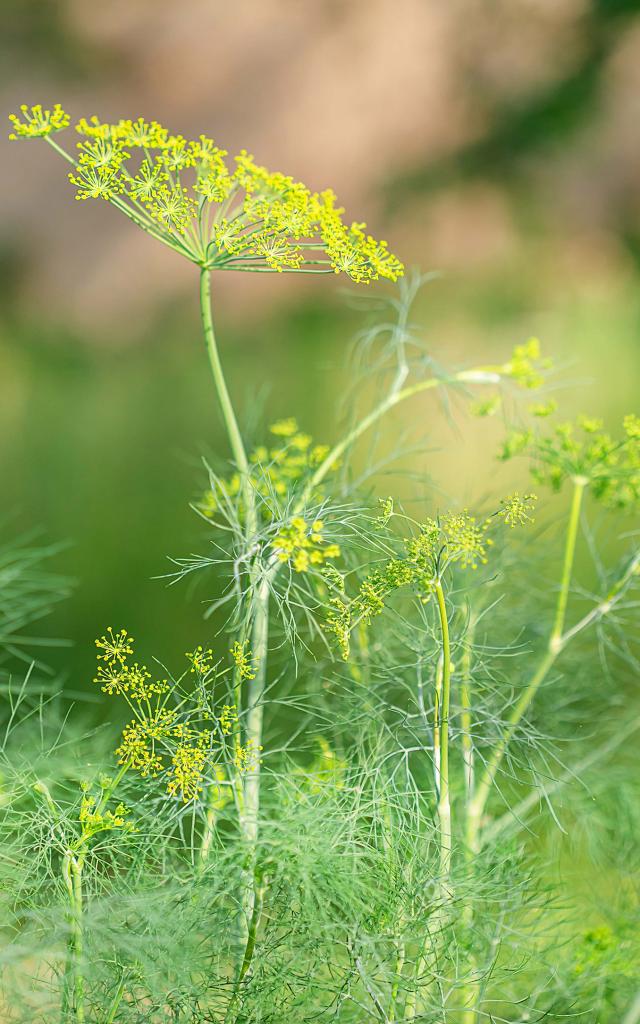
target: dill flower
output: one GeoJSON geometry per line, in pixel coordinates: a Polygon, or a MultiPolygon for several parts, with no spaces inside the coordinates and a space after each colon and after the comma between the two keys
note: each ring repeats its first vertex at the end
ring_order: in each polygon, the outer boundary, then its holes
{"type": "Polygon", "coordinates": [[[120,765],[127,765],[139,773],[143,778],[150,777],[155,778],[160,774],[164,767],[162,759],[150,742],[148,734],[144,724],[134,720],[124,727],[120,744],[115,753],[120,765]]]}
{"type": "Polygon", "coordinates": [[[100,832],[118,829],[129,831],[133,828],[132,824],[126,820],[127,808],[120,802],[113,811],[99,811],[98,802],[95,796],[85,792],[82,798],[79,815],[79,821],[82,827],[83,839],[87,839],[100,832]]]}
{"type": "Polygon", "coordinates": [[[185,656],[191,665],[190,672],[202,676],[207,675],[211,670],[213,666],[213,653],[211,649],[204,650],[200,644],[193,652],[186,652],[185,656]]]}
{"type": "Polygon", "coordinates": [[[338,544],[326,542],[323,534],[324,524],[322,520],[316,520],[310,526],[302,516],[296,516],[278,532],[272,543],[273,548],[279,561],[288,562],[297,573],[307,572],[313,567],[321,566],[326,560],[339,557],[341,552],[338,544]]]}
{"type": "Polygon", "coordinates": [[[494,416],[500,409],[502,405],[502,399],[500,395],[495,395],[490,398],[473,403],[470,409],[471,414],[479,418],[485,418],[494,416]]]}
{"type": "Polygon", "coordinates": [[[589,486],[591,493],[607,507],[631,511],[640,507],[640,419],[632,413],[623,419],[622,438],[615,438],[603,429],[603,422],[598,418],[581,414],[575,421],[556,424],[549,433],[537,435],[530,430],[512,432],[504,442],[499,456],[503,461],[524,453],[531,458],[531,474],[537,483],[559,490],[567,479],[578,480],[589,486]]]}
{"type": "Polygon", "coordinates": [[[379,511],[376,520],[376,525],[381,529],[385,528],[388,524],[394,513],[394,499],[390,496],[384,499],[379,499],[378,504],[379,511]]]}
{"type": "MultiPolygon", "coordinates": [[[[261,500],[260,509],[266,520],[279,518],[279,507],[299,484],[304,482],[321,463],[329,452],[329,446],[322,444],[314,444],[311,436],[301,431],[295,418],[288,418],[275,423],[269,428],[272,435],[281,442],[272,446],[262,445],[255,447],[249,456],[252,489],[261,500]]],[[[210,487],[202,496],[196,507],[205,518],[214,520],[218,512],[229,502],[242,497],[242,478],[238,472],[226,479],[215,479],[210,487]]],[[[310,497],[317,500],[322,497],[321,491],[317,488],[310,497]]],[[[239,510],[241,518],[245,513],[241,502],[239,510]]],[[[333,473],[338,467],[337,462],[332,468],[333,473]]]]}
{"type": "Polygon", "coordinates": [[[96,647],[105,652],[97,655],[98,660],[103,660],[109,663],[118,663],[122,665],[125,663],[127,657],[133,653],[133,640],[124,628],[114,634],[112,627],[108,627],[107,633],[95,641],[96,647]]]}
{"type": "Polygon", "coordinates": [[[255,770],[261,762],[260,754],[264,748],[254,739],[249,738],[244,746],[239,742],[236,743],[234,754],[234,765],[239,773],[246,773],[255,770]]]}
{"type": "Polygon", "coordinates": [[[499,509],[497,515],[503,519],[505,524],[513,528],[519,525],[523,525],[534,522],[534,519],[528,514],[534,510],[537,497],[534,493],[526,494],[521,497],[517,491],[506,499],[501,500],[499,509]]]}
{"type": "Polygon", "coordinates": [[[238,717],[237,710],[235,705],[224,705],[221,712],[218,720],[221,732],[225,735],[230,735],[233,729],[233,727],[238,721],[238,717]]]}
{"type": "Polygon", "coordinates": [[[557,404],[554,399],[544,403],[535,403],[528,407],[531,415],[537,418],[545,418],[553,414],[557,409],[557,404]]]}
{"type": "Polygon", "coordinates": [[[167,788],[168,793],[173,796],[180,796],[184,803],[197,798],[203,788],[203,780],[207,759],[207,750],[210,740],[210,734],[203,732],[198,738],[196,745],[181,743],[177,746],[171,760],[171,766],[167,788]]]}
{"type": "Polygon", "coordinates": [[[550,368],[550,360],[542,358],[539,338],[532,337],[522,344],[515,346],[511,358],[502,368],[504,375],[514,380],[520,387],[533,390],[541,387],[544,382],[542,370],[550,368]]]}
{"type": "Polygon", "coordinates": [[[463,570],[474,570],[488,562],[488,550],[494,543],[488,532],[496,517],[502,523],[511,527],[533,521],[529,515],[536,496],[528,494],[521,498],[516,494],[502,501],[500,509],[492,516],[480,521],[466,510],[459,513],[447,512],[437,519],[431,518],[418,525],[416,533],[404,541],[404,556],[390,559],[363,579],[354,597],[336,596],[330,600],[324,627],[336,643],[344,660],[349,659],[351,636],[357,625],[370,626],[373,619],[383,612],[391,595],[406,587],[412,587],[421,602],[428,601],[447,570],[455,566],[463,570]]]}
{"type": "MultiPolygon", "coordinates": [[[[359,284],[382,278],[394,281],[404,274],[403,264],[389,250],[386,242],[375,239],[361,222],[347,222],[332,190],[314,192],[284,173],[268,171],[244,149],[231,160],[227,151],[202,134],[194,141],[171,133],[155,121],[124,119],[106,124],[94,116],[80,119],[74,126],[78,136],[75,158],[57,143],[50,143],[75,166],[69,177],[79,200],[100,199],[110,202],[146,231],[202,268],[259,272],[343,273],[359,284]]],[[[11,114],[12,139],[45,137],[70,126],[70,118],[57,104],[51,112],[39,106],[21,108],[22,118],[11,114]]]]}
{"type": "Polygon", "coordinates": [[[250,680],[255,678],[256,672],[252,658],[251,652],[247,650],[248,641],[241,642],[235,641],[230,651],[233,660],[240,678],[250,680]]]}
{"type": "Polygon", "coordinates": [[[13,125],[14,131],[9,135],[9,139],[45,137],[52,133],[60,131],[68,127],[70,123],[70,119],[59,104],[55,104],[53,110],[43,109],[40,104],[30,107],[24,103],[20,108],[22,119],[14,114],[9,115],[9,119],[13,125]]]}
{"type": "Polygon", "coordinates": [[[447,548],[447,554],[453,560],[459,561],[462,568],[468,568],[477,569],[478,564],[486,564],[488,560],[485,549],[494,542],[486,534],[488,522],[480,523],[466,511],[459,513],[448,513],[443,517],[441,527],[447,548]]]}

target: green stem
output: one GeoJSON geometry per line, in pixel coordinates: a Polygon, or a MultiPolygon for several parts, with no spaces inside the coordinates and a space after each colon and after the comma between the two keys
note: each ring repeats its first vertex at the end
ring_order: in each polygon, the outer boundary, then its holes
{"type": "Polygon", "coordinates": [[[468,627],[464,649],[461,661],[461,673],[460,692],[461,714],[462,742],[467,803],[472,799],[475,781],[474,776],[474,756],[472,732],[471,681],[472,654],[477,621],[472,612],[468,627]]]}
{"type": "MultiPolygon", "coordinates": [[[[451,886],[452,832],[449,768],[449,730],[451,683],[451,653],[450,634],[443,584],[439,578],[434,585],[439,618],[441,641],[441,653],[436,673],[435,711],[434,718],[434,771],[436,782],[439,860],[438,899],[428,939],[434,944],[438,942],[446,914],[446,905],[450,903],[453,895],[451,886]]],[[[416,962],[414,987],[407,997],[404,1012],[405,1020],[411,1020],[417,1017],[419,980],[424,971],[426,963],[426,941],[416,962]]]]}
{"type": "Polygon", "coordinates": [[[68,951],[70,967],[66,972],[66,978],[71,980],[71,993],[66,993],[64,1003],[67,1008],[67,1019],[75,1024],[82,1024],[86,1021],[84,999],[84,973],[82,960],[84,955],[84,908],[82,878],[82,872],[84,864],[84,855],[76,855],[68,849],[63,860],[63,875],[69,899],[69,919],[71,931],[68,951]]]}
{"type": "Polygon", "coordinates": [[[198,856],[198,873],[202,873],[204,869],[209,856],[215,832],[215,827],[217,816],[218,785],[214,782],[209,785],[207,793],[207,806],[203,834],[198,856]]]}
{"type": "Polygon", "coordinates": [[[461,371],[448,378],[432,377],[392,392],[366,416],[359,420],[343,439],[332,448],[310,479],[294,509],[294,514],[298,514],[306,505],[314,491],[344,454],[364,433],[389,411],[404,401],[420,393],[434,389],[445,383],[499,383],[501,376],[501,367],[490,366],[461,371]]]}
{"type": "Polygon", "coordinates": [[[440,873],[441,895],[446,899],[449,891],[452,844],[452,834],[449,783],[449,725],[451,682],[451,654],[449,628],[444,591],[440,579],[434,584],[440,622],[442,649],[442,693],[439,728],[440,735],[439,768],[439,785],[437,811],[439,823],[440,873]]]}
{"type": "Polygon", "coordinates": [[[221,364],[214,331],[211,307],[211,294],[210,271],[203,268],[200,273],[200,301],[202,322],[208,356],[224,421],[230,445],[236,465],[241,475],[248,539],[256,534],[257,520],[254,491],[251,485],[249,465],[245,448],[240,432],[221,364]]]}
{"type": "Polygon", "coordinates": [[[121,976],[121,978],[112,1001],[110,1009],[105,1020],[105,1024],[113,1024],[117,1012],[124,994],[126,978],[125,972],[123,969],[121,976]]]}
{"type": "Polygon", "coordinates": [[[478,851],[482,818],[487,800],[507,749],[520,723],[533,701],[540,687],[564,646],[563,632],[574,561],[582,499],[587,482],[584,477],[574,478],[574,489],[566,535],[563,568],[553,627],[548,640],[547,650],[537,670],[515,704],[507,720],[507,727],[488,759],[481,779],[473,798],[470,802],[467,823],[467,844],[473,853],[478,851]]]}
{"type": "Polygon", "coordinates": [[[247,774],[245,788],[245,809],[247,836],[252,844],[257,841],[260,789],[260,750],[263,732],[264,700],[269,622],[270,579],[266,573],[256,590],[253,621],[252,650],[255,666],[255,677],[250,681],[246,721],[246,741],[255,754],[253,766],[247,774]]]}
{"type": "Polygon", "coordinates": [[[243,958],[224,1019],[224,1024],[231,1024],[236,1021],[240,1008],[240,1000],[242,987],[246,977],[250,970],[254,955],[266,888],[266,883],[255,886],[255,897],[250,922],[248,927],[243,958]]]}
{"type": "Polygon", "coordinates": [[[550,647],[556,645],[562,636],[565,620],[576,546],[583,495],[588,482],[585,477],[576,477],[574,481],[574,487],[566,538],[563,568],[554,624],[550,640],[550,647]]]}

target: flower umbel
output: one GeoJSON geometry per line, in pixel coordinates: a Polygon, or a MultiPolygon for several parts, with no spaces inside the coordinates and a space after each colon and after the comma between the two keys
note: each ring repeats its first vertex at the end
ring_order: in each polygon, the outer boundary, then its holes
{"type": "Polygon", "coordinates": [[[581,480],[588,485],[593,496],[608,507],[631,511],[640,507],[640,419],[632,413],[623,419],[622,436],[617,439],[605,431],[601,419],[582,415],[576,421],[557,424],[549,433],[537,435],[531,430],[514,431],[505,440],[499,457],[504,461],[522,453],[531,456],[531,473],[536,482],[558,491],[566,479],[581,480]]]}
{"type": "MultiPolygon", "coordinates": [[[[190,141],[153,121],[122,119],[113,123],[102,123],[95,117],[79,119],[74,128],[79,136],[76,158],[65,152],[76,168],[69,176],[79,199],[101,199],[112,203],[146,231],[193,262],[208,269],[316,273],[344,273],[360,284],[383,278],[393,281],[403,275],[403,264],[388,250],[387,243],[369,236],[364,223],[346,221],[331,189],[315,193],[289,176],[265,169],[245,149],[230,161],[227,152],[204,134],[190,141]]],[[[71,120],[58,104],[50,111],[38,106],[21,108],[22,118],[11,114],[11,139],[47,137],[69,126],[71,120]]]]}
{"type": "Polygon", "coordinates": [[[24,103],[20,108],[22,118],[14,114],[9,115],[9,119],[13,125],[14,131],[9,135],[9,139],[45,137],[52,133],[60,131],[68,127],[70,123],[70,119],[59,104],[55,104],[53,110],[43,109],[40,103],[30,107],[24,103]]]}

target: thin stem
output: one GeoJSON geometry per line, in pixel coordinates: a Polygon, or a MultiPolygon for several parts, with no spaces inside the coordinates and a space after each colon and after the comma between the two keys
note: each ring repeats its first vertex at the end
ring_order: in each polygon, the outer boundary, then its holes
{"type": "Polygon", "coordinates": [[[574,479],[574,487],[566,538],[562,577],[557,603],[555,619],[550,641],[550,646],[557,644],[563,632],[567,607],[577,539],[581,508],[584,492],[588,482],[586,478],[578,477],[574,479]]]}
{"type": "Polygon", "coordinates": [[[359,420],[343,439],[332,448],[317,469],[304,489],[300,498],[295,507],[294,515],[302,510],[315,490],[348,449],[372,426],[390,410],[404,401],[418,394],[438,387],[443,384],[452,383],[498,383],[501,378],[501,367],[478,367],[470,370],[461,371],[448,378],[432,377],[392,392],[366,416],[359,420]]]}
{"type": "Polygon", "coordinates": [[[406,953],[404,939],[400,938],[397,945],[397,953],[394,974],[394,980],[392,984],[391,996],[389,1012],[389,1020],[390,1024],[394,1024],[398,1018],[396,1016],[396,1011],[400,986],[403,980],[403,972],[406,953]]]}
{"type": "Polygon", "coordinates": [[[441,773],[441,727],[440,718],[442,699],[443,667],[443,659],[440,655],[436,667],[436,672],[434,698],[433,744],[434,750],[434,780],[436,796],[440,794],[441,783],[440,779],[441,773]]]}
{"type": "Polygon", "coordinates": [[[105,1020],[105,1024],[113,1024],[116,1014],[118,1010],[124,994],[126,977],[124,968],[109,1011],[105,1020]]]}
{"type": "MultiPolygon", "coordinates": [[[[441,653],[436,673],[434,731],[434,768],[436,783],[439,858],[438,901],[433,916],[432,940],[437,942],[444,923],[446,904],[450,903],[453,895],[451,887],[452,828],[450,795],[449,760],[449,730],[451,683],[451,644],[446,602],[442,581],[437,579],[434,586],[438,611],[441,641],[441,653]]],[[[425,943],[415,965],[415,987],[407,996],[404,1015],[407,1020],[413,1019],[417,1016],[418,1000],[418,983],[425,967],[425,943]]]]}
{"type": "Polygon", "coordinates": [[[565,644],[562,633],[564,625],[573,568],[582,499],[587,482],[584,477],[574,478],[574,489],[567,528],[563,568],[553,627],[548,641],[547,650],[537,670],[515,704],[507,720],[506,729],[487,761],[482,777],[470,806],[468,818],[467,843],[474,852],[479,847],[479,832],[482,818],[488,797],[507,749],[520,723],[565,644]]]}
{"type": "Polygon", "coordinates": [[[67,982],[71,977],[71,993],[66,993],[64,1001],[69,1019],[77,1024],[81,1024],[85,1021],[83,955],[84,957],[84,924],[83,919],[84,909],[82,879],[82,872],[84,864],[84,855],[77,856],[68,849],[63,860],[63,876],[69,899],[69,919],[71,931],[68,951],[70,966],[66,973],[67,982]]]}
{"type": "Polygon", "coordinates": [[[451,654],[449,628],[444,591],[440,579],[434,584],[440,622],[442,649],[442,697],[440,719],[440,758],[438,803],[437,808],[440,831],[439,837],[440,855],[440,878],[443,897],[447,897],[449,893],[452,841],[451,811],[449,789],[449,725],[451,682],[451,654]]]}
{"type": "Polygon", "coordinates": [[[249,465],[244,444],[240,432],[221,364],[215,337],[211,307],[211,287],[209,270],[202,268],[200,275],[200,296],[201,314],[207,352],[225,425],[234,459],[242,478],[242,492],[245,505],[245,511],[248,535],[252,537],[256,533],[257,524],[254,493],[251,484],[249,473],[249,465]]]}
{"type": "Polygon", "coordinates": [[[207,793],[207,806],[203,834],[198,856],[198,873],[202,873],[204,869],[209,856],[215,832],[215,826],[217,818],[218,785],[214,782],[209,785],[207,793]]]}
{"type": "MultiPolygon", "coordinates": [[[[472,670],[472,651],[478,619],[471,612],[464,650],[461,661],[461,681],[460,688],[462,743],[464,764],[467,826],[472,813],[471,806],[475,789],[471,696],[472,670]]],[[[468,941],[472,942],[474,912],[473,891],[473,880],[475,864],[475,854],[470,845],[465,843],[465,858],[467,869],[466,885],[467,889],[463,896],[462,921],[468,932],[468,941]]],[[[475,1006],[477,1001],[478,989],[476,980],[477,968],[477,960],[474,952],[471,948],[468,955],[469,976],[461,995],[461,1003],[464,1008],[463,1024],[474,1024],[476,1019],[475,1006]]]]}
{"type": "Polygon", "coordinates": [[[472,613],[468,626],[464,649],[461,660],[461,672],[460,691],[462,742],[467,803],[472,799],[475,781],[474,776],[474,756],[472,732],[471,684],[472,654],[477,621],[472,613]]]}
{"type": "Polygon", "coordinates": [[[250,842],[255,843],[257,839],[260,789],[260,751],[263,731],[264,701],[269,620],[270,579],[266,573],[255,592],[252,643],[252,650],[255,666],[255,678],[250,680],[246,724],[246,741],[254,756],[253,765],[247,774],[245,788],[245,810],[247,833],[250,842]]]}
{"type": "Polygon", "coordinates": [[[250,923],[248,927],[243,958],[224,1019],[224,1024],[231,1024],[236,1021],[240,1010],[240,996],[243,983],[251,968],[254,955],[263,906],[266,887],[266,883],[255,887],[256,893],[250,923]]]}

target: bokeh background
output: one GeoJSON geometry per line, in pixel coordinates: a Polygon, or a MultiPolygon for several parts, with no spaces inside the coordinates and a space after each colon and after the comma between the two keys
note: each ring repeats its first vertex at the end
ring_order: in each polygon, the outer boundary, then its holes
{"type": "MultiPolygon", "coordinates": [[[[415,314],[435,357],[446,364],[503,357],[518,342],[535,333],[563,367],[568,413],[582,407],[610,418],[636,407],[640,372],[640,4],[631,0],[245,0],[231,5],[208,0],[113,0],[103,5],[72,0],[2,0],[1,106],[7,113],[23,102],[61,103],[73,115],[152,117],[186,135],[204,132],[231,151],[246,147],[265,163],[300,178],[314,188],[333,186],[351,216],[368,222],[410,266],[438,273],[421,296],[415,314]]],[[[107,625],[126,625],[143,646],[169,662],[206,637],[200,614],[208,592],[166,587],[167,558],[204,549],[207,532],[188,507],[202,483],[201,455],[226,456],[200,338],[195,269],[147,237],[104,203],[76,203],[63,165],[46,146],[1,142],[0,477],[4,534],[41,528],[47,538],[70,542],[56,564],[77,578],[77,589],[44,628],[74,643],[51,657],[67,673],[69,689],[82,689],[91,675],[94,637],[107,625]]],[[[320,440],[336,437],[336,407],[345,383],[344,350],[363,319],[334,278],[222,274],[214,293],[219,334],[232,389],[247,413],[261,406],[264,419],[292,414],[320,440]]],[[[483,494],[495,472],[492,440],[480,429],[451,434],[433,403],[403,412],[432,436],[427,469],[459,500],[483,494]]]]}

